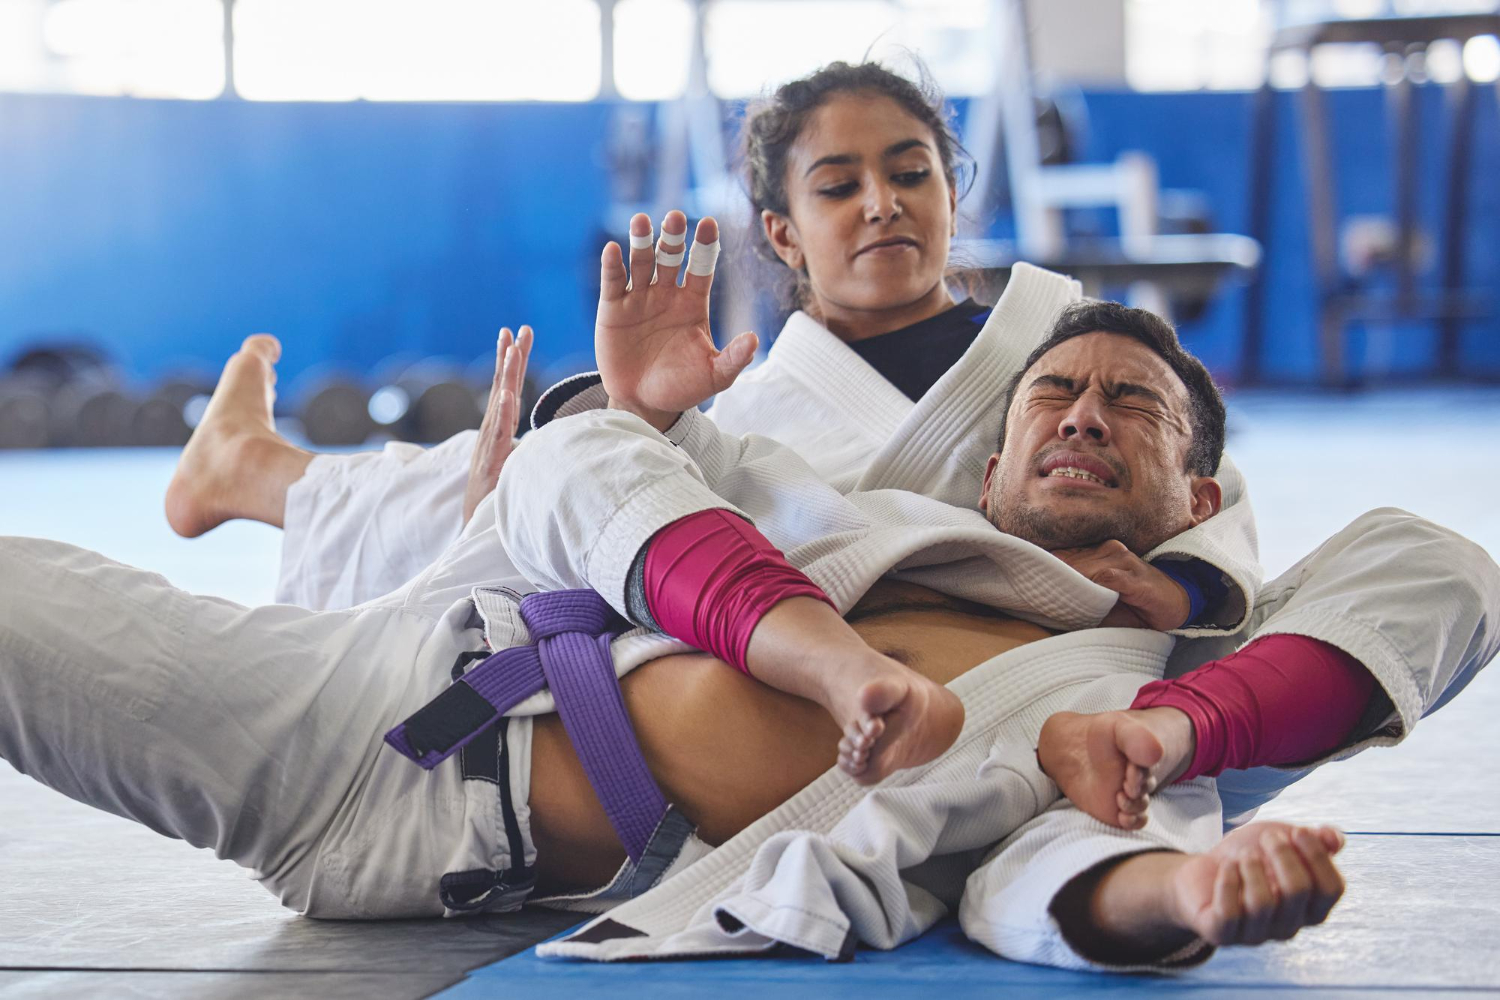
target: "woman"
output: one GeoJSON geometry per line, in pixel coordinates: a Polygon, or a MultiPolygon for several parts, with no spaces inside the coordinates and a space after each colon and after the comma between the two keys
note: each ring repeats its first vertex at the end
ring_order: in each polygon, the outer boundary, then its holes
{"type": "MultiPolygon", "coordinates": [[[[962,357],[984,328],[989,310],[971,301],[956,304],[945,280],[964,155],[935,93],[879,66],[835,64],[781,89],[744,124],[744,149],[750,192],[768,250],[791,277],[799,310],[793,313],[765,360],[718,397],[710,415],[733,433],[759,433],[793,445],[819,472],[837,482],[852,483],[919,406],[940,409],[943,394],[926,392],[962,357]]],[[[377,453],[313,456],[276,435],[269,412],[278,346],[270,337],[252,337],[228,364],[215,399],[187,450],[167,494],[168,519],[179,533],[193,537],[233,517],[253,519],[285,528],[278,600],[316,609],[351,606],[397,588],[430,564],[452,540],[500,471],[519,417],[518,391],[530,346],[529,329],[514,340],[503,330],[497,350],[496,390],[482,432],[461,434],[430,450],[396,443],[377,453]]],[[[1009,323],[1041,326],[1078,293],[1074,282],[1022,267],[1003,301],[1009,323]]],[[[954,489],[948,480],[982,476],[982,455],[978,466],[899,484],[968,501],[970,483],[954,489]]],[[[996,324],[988,351],[1004,351],[1004,324],[996,324]]],[[[662,221],[666,232],[686,231],[679,212],[662,221]]]]}

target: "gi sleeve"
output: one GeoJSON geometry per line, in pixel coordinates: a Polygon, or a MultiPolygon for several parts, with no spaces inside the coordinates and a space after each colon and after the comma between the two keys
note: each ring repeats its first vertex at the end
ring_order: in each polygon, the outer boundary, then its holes
{"type": "Polygon", "coordinates": [[[1115,972],[1172,968],[1206,961],[1214,947],[1199,939],[1170,955],[1143,957],[1141,962],[1123,966],[1108,965],[1087,956],[1088,942],[1069,940],[1053,912],[1053,903],[1069,882],[1105,862],[1152,850],[1199,852],[1210,850],[1222,835],[1219,801],[1211,779],[1197,779],[1162,790],[1153,797],[1150,823],[1142,831],[1126,832],[1098,822],[1063,800],[1010,834],[968,879],[959,911],[960,924],[969,937],[1007,959],[1072,969],[1115,972]]]}

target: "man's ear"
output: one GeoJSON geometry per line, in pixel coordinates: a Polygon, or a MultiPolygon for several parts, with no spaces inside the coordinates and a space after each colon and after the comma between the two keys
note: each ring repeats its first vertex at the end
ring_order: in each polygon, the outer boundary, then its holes
{"type": "Polygon", "coordinates": [[[957,222],[958,224],[956,204],[958,196],[955,184],[949,183],[950,219],[950,237],[957,237],[957,222]]]}
{"type": "Polygon", "coordinates": [[[1194,526],[1219,513],[1222,503],[1222,490],[1217,480],[1211,477],[1194,477],[1190,487],[1191,495],[1191,519],[1194,526]]]}
{"type": "Polygon", "coordinates": [[[991,455],[988,460],[983,481],[981,495],[978,502],[978,509],[987,514],[988,499],[990,492],[991,482],[1001,457],[998,452],[991,455]]]}
{"type": "Polygon", "coordinates": [[[799,272],[803,266],[803,256],[795,229],[789,217],[766,209],[761,212],[762,223],[768,241],[779,258],[789,267],[799,272]]]}

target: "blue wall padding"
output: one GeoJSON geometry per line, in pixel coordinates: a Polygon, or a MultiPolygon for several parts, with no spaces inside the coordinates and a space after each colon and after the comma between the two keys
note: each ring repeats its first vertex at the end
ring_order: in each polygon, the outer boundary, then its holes
{"type": "Polygon", "coordinates": [[[492,348],[497,327],[530,321],[544,334],[544,353],[591,343],[598,268],[580,269],[608,195],[594,147],[609,115],[607,106],[199,103],[0,95],[0,360],[24,340],[59,331],[84,331],[118,351],[136,373],[149,378],[189,357],[221,361],[249,331],[274,331],[285,343],[284,375],[327,360],[366,368],[391,353],[452,354],[466,361],[492,348]]]}
{"type": "MultiPolygon", "coordinates": [[[[391,354],[447,354],[464,362],[491,350],[496,328],[528,321],[538,328],[538,363],[590,352],[600,226],[610,196],[604,143],[611,105],[185,102],[0,94],[0,363],[20,345],[45,335],[79,331],[103,342],[140,378],[153,378],[189,362],[216,367],[246,333],[267,329],[284,339],[284,378],[328,362],[365,371],[391,354]]],[[[1224,231],[1248,231],[1250,94],[1089,93],[1089,157],[1109,158],[1122,149],[1141,148],[1158,158],[1164,185],[1204,190],[1224,231]]],[[[1274,290],[1266,313],[1263,367],[1268,376],[1301,382],[1316,376],[1310,276],[1293,94],[1279,94],[1274,190],[1266,272],[1274,290]]],[[[1342,207],[1372,213],[1390,205],[1389,140],[1379,92],[1360,90],[1332,94],[1342,207]]],[[[1493,87],[1478,93],[1469,242],[1471,279],[1495,295],[1500,287],[1500,130],[1493,87]]],[[[1218,372],[1232,381],[1239,362],[1244,291],[1232,291],[1183,332],[1218,372]]],[[[1414,323],[1385,338],[1372,366],[1398,375],[1418,372],[1432,360],[1431,326],[1414,323]]],[[[1465,366],[1473,372],[1500,373],[1500,319],[1474,323],[1465,340],[1465,366]]],[[[1446,135],[1436,88],[1424,88],[1423,158],[1428,178],[1441,178],[1446,135]]],[[[1440,214],[1435,185],[1422,200],[1423,220],[1437,236],[1440,214]]],[[[1356,328],[1350,340],[1355,367],[1366,366],[1365,334],[1356,328]]]]}

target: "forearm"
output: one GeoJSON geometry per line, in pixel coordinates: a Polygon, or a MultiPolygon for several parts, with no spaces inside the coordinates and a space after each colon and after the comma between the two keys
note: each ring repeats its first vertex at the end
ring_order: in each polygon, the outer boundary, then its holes
{"type": "Polygon", "coordinates": [[[1128,966],[1159,962],[1195,943],[1198,935],[1182,927],[1170,889],[1172,880],[1188,855],[1159,849],[1107,859],[1068,882],[1053,900],[1050,909],[1064,937],[1083,958],[1105,966],[1128,966]]]}
{"type": "Polygon", "coordinates": [[[1179,777],[1217,776],[1226,769],[1289,765],[1316,759],[1344,745],[1363,716],[1375,686],[1372,675],[1352,656],[1328,644],[1302,636],[1272,635],[1255,641],[1239,651],[1175,679],[1154,682],[1142,688],[1130,708],[1157,711],[1176,709],[1190,722],[1192,731],[1191,754],[1179,777]]]}

